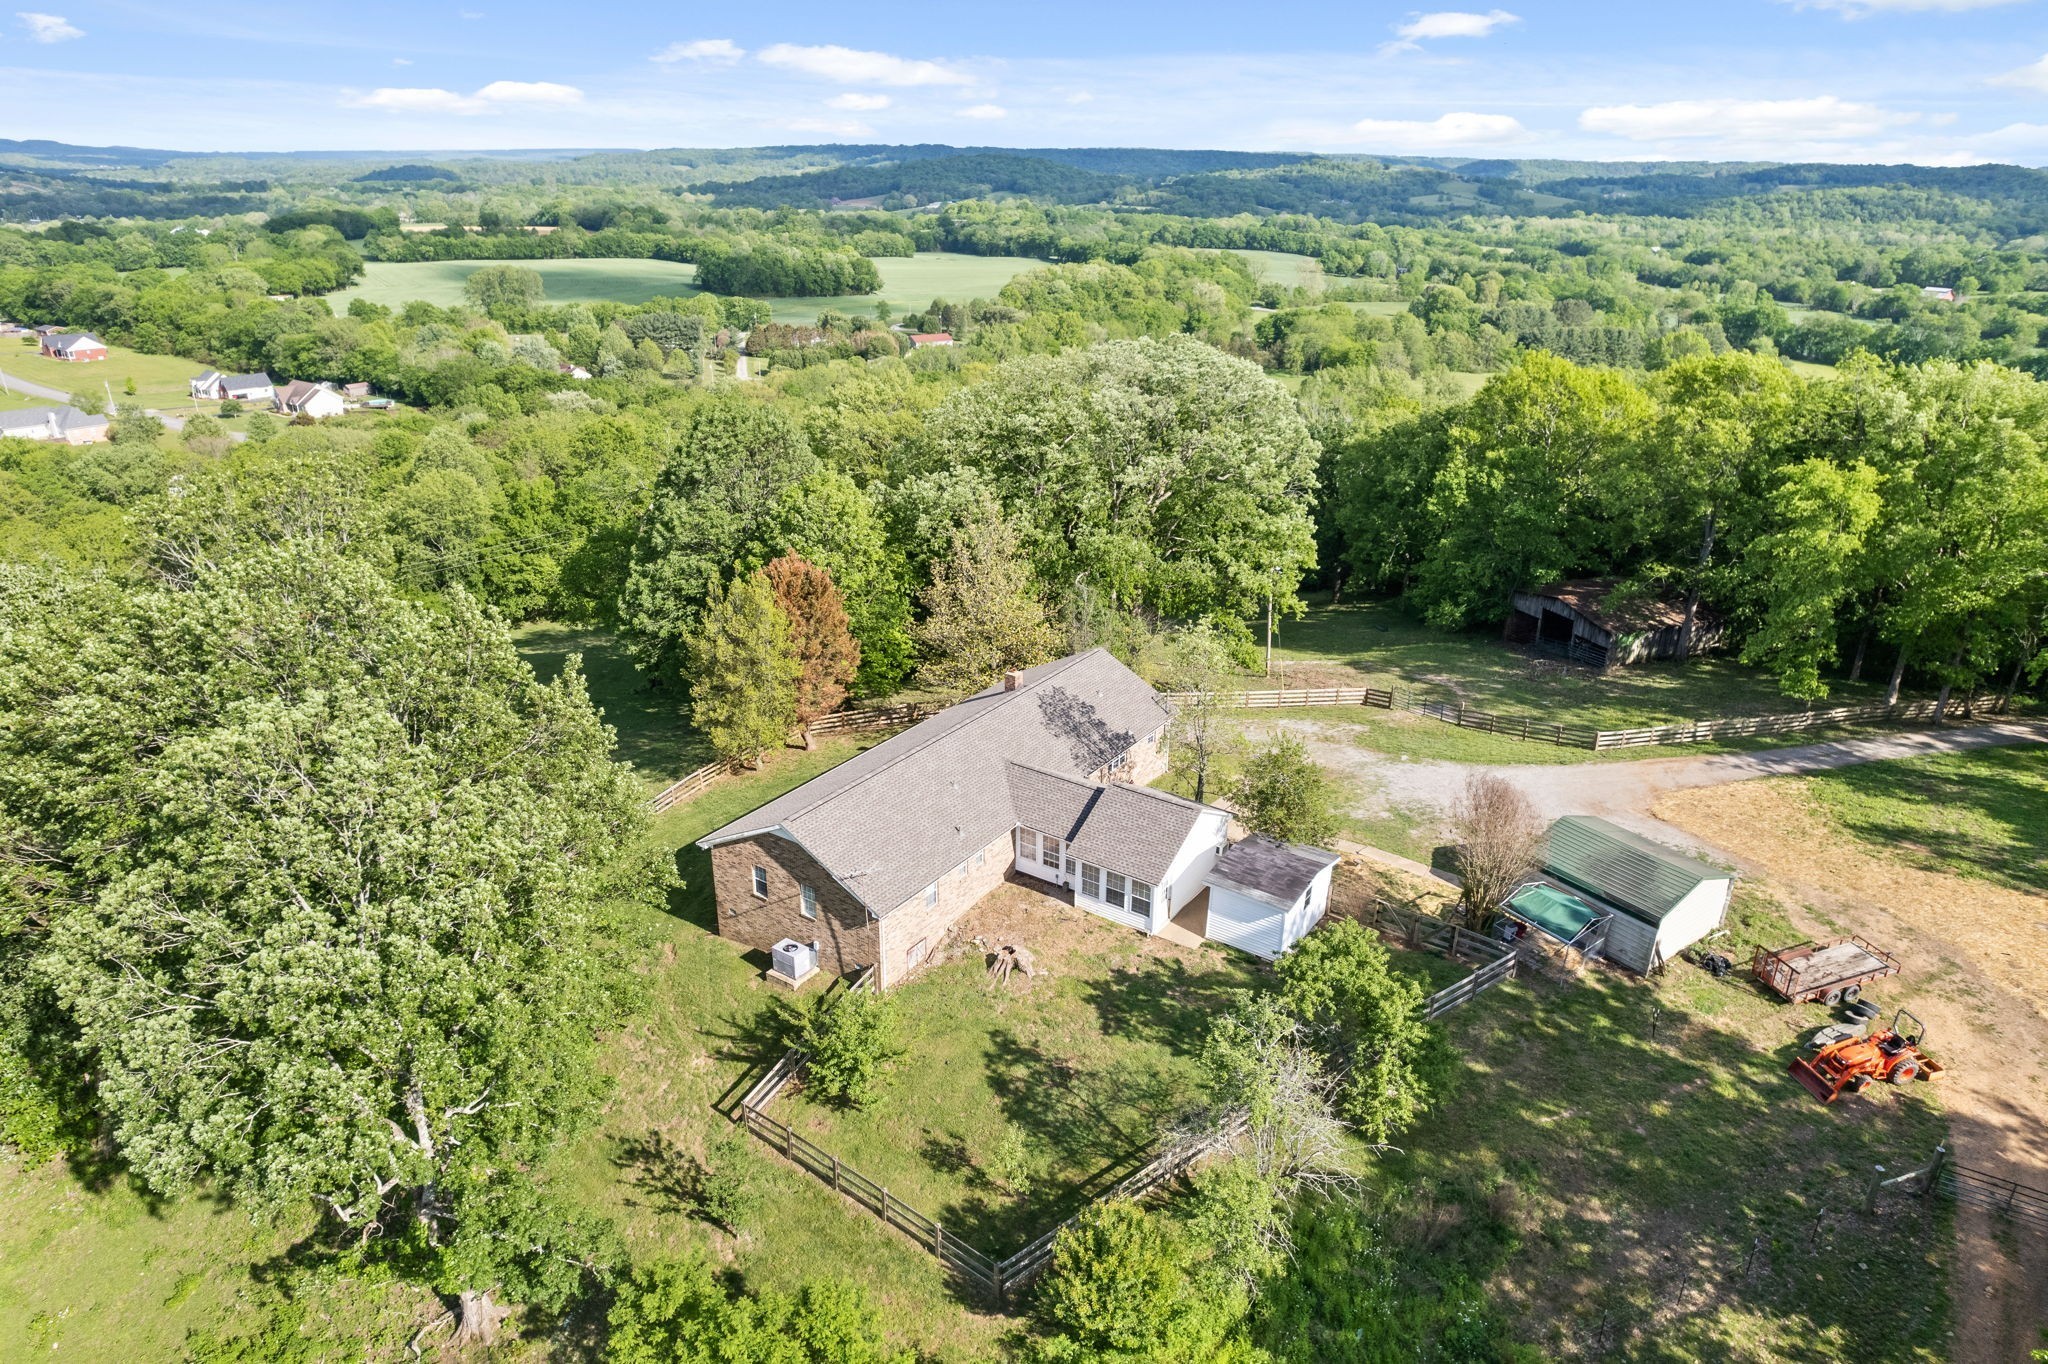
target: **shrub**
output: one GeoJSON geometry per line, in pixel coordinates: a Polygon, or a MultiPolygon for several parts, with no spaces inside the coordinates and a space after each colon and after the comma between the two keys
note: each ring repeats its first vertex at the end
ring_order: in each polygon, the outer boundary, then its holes
{"type": "Polygon", "coordinates": [[[712,1141],[696,1173],[692,1198],[698,1214],[729,1232],[736,1233],[758,1204],[758,1196],[747,1175],[752,1153],[747,1149],[745,1136],[735,1128],[712,1141]]]}
{"type": "Polygon", "coordinates": [[[1339,825],[1332,805],[1334,794],[1331,782],[1300,740],[1288,735],[1247,761],[1231,788],[1231,798],[1244,824],[1254,832],[1289,842],[1322,843],[1335,837],[1339,825]]]}
{"type": "Polygon", "coordinates": [[[827,1100],[858,1106],[871,1102],[889,1063],[900,1053],[895,1043],[895,1009],[893,1000],[873,989],[847,993],[836,998],[816,997],[801,1022],[799,1044],[809,1055],[805,1084],[827,1100]]]}
{"type": "Polygon", "coordinates": [[[1007,1192],[1020,1198],[1028,1194],[1032,1184],[1030,1155],[1021,1131],[1014,1124],[1006,1125],[1003,1135],[990,1155],[983,1163],[983,1171],[991,1181],[1007,1192]]]}
{"type": "Polygon", "coordinates": [[[1080,1351],[1065,1351],[1072,1357],[1089,1359],[1155,1351],[1164,1344],[1188,1294],[1181,1243],[1173,1228],[1128,1200],[1113,1200],[1090,1207],[1056,1237],[1052,1264],[1039,1287],[1036,1312],[1046,1329],[1080,1351]]]}
{"type": "Polygon", "coordinates": [[[609,1315],[605,1359],[611,1364],[673,1364],[677,1361],[726,1361],[742,1364],[911,1364],[912,1356],[891,1352],[882,1342],[878,1316],[858,1287],[841,1283],[808,1284],[793,1295],[771,1291],[749,1294],[732,1293],[706,1263],[692,1262],[660,1262],[638,1270],[619,1287],[609,1315]]]}
{"type": "Polygon", "coordinates": [[[231,418],[241,415],[244,410],[243,404],[238,399],[228,398],[221,401],[219,408],[219,415],[224,418],[231,418]]]}

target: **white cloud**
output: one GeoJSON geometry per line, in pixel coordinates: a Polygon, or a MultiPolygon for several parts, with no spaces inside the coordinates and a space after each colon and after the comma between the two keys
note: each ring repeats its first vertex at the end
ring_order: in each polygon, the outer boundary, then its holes
{"type": "Polygon", "coordinates": [[[1919,120],[1920,114],[1889,111],[1873,104],[1844,101],[1832,95],[1782,100],[1710,99],[1675,100],[1651,105],[1622,105],[1587,108],[1579,116],[1580,129],[1641,141],[1714,139],[1726,142],[1835,142],[1873,136],[1919,120]]]}
{"type": "Polygon", "coordinates": [[[380,88],[364,93],[346,92],[342,102],[351,107],[378,109],[394,112],[472,115],[498,111],[507,106],[564,106],[580,103],[584,97],[580,88],[548,82],[493,81],[469,96],[439,88],[380,88]]]}
{"type": "Polygon", "coordinates": [[[1078,90],[1070,93],[1066,96],[1066,102],[1071,105],[1079,105],[1092,102],[1095,97],[1092,91],[1086,90],[1078,90]]]}
{"type": "Polygon", "coordinates": [[[1391,153],[1443,151],[1482,145],[1494,145],[1522,141],[1532,134],[1513,116],[1470,112],[1450,112],[1432,120],[1363,119],[1352,125],[1344,132],[1345,140],[1367,145],[1372,149],[1391,153]]]}
{"type": "Polygon", "coordinates": [[[1395,26],[1398,37],[1411,42],[1447,38],[1484,38],[1501,26],[1519,22],[1519,15],[1496,9],[1484,14],[1452,11],[1414,14],[1407,23],[1395,26]]]}
{"type": "Polygon", "coordinates": [[[392,65],[398,67],[403,67],[413,65],[413,60],[401,57],[392,58],[392,65]]]}
{"type": "Polygon", "coordinates": [[[844,84],[866,84],[899,87],[973,84],[973,77],[948,66],[926,60],[909,59],[885,53],[858,50],[836,45],[810,46],[780,43],[761,50],[757,58],[765,64],[844,84]]]}
{"type": "Polygon", "coordinates": [[[1846,19],[1859,19],[1873,14],[1915,12],[1958,12],[1996,7],[2024,0],[1783,0],[1799,9],[1814,9],[1838,13],[1846,19]]]}
{"type": "Polygon", "coordinates": [[[841,120],[798,118],[783,121],[780,126],[790,131],[842,138],[865,138],[873,135],[875,130],[868,124],[855,120],[841,120]]]}
{"type": "Polygon", "coordinates": [[[71,24],[63,17],[39,12],[18,12],[16,17],[21,21],[31,40],[35,42],[49,44],[85,37],[84,31],[71,24]]]}
{"type": "Polygon", "coordinates": [[[886,95],[849,92],[838,95],[827,101],[828,106],[835,109],[857,112],[876,111],[890,107],[893,101],[886,95]]]}
{"type": "Polygon", "coordinates": [[[652,56],[651,60],[660,63],[688,61],[727,65],[738,62],[747,52],[728,39],[718,38],[675,42],[652,56]]]}
{"type": "Polygon", "coordinates": [[[2048,94],[2048,54],[2037,61],[2022,67],[1993,76],[1989,78],[1991,84],[2025,89],[2048,94]]]}
{"type": "Polygon", "coordinates": [[[1008,109],[991,103],[983,103],[960,109],[958,113],[960,117],[975,120],[998,120],[1008,117],[1008,109]]]}

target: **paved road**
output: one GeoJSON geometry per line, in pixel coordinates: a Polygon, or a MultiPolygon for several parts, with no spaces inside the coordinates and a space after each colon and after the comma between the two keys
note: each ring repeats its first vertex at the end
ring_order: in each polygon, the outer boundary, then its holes
{"type": "Polygon", "coordinates": [[[1920,757],[1987,747],[2048,742],[2048,721],[2013,721],[1925,732],[1900,732],[1746,753],[1558,765],[1480,765],[1445,762],[1408,762],[1375,753],[1335,739],[1342,731],[1291,718],[1274,723],[1302,737],[1325,763],[1365,780],[1367,803],[1430,811],[1447,810],[1473,772],[1491,772],[1523,790],[1546,820],[1569,814],[1590,814],[1647,820],[1650,806],[1664,792],[1773,776],[1796,775],[1887,759],[1920,757]]]}
{"type": "Polygon", "coordinates": [[[68,404],[72,395],[68,392],[6,374],[0,374],[0,387],[17,394],[39,398],[53,403],[68,404]]]}

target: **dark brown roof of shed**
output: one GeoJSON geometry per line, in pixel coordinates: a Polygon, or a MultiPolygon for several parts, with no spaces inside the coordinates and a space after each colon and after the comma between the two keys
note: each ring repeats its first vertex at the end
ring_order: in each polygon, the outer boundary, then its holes
{"type": "MultiPolygon", "coordinates": [[[[1610,599],[1619,585],[1614,578],[1590,578],[1557,582],[1532,590],[1532,595],[1556,600],[1612,634],[1675,627],[1683,623],[1683,604],[1657,599],[1638,599],[1625,604],[1611,603],[1610,599]]],[[[1697,616],[1702,622],[1710,618],[1710,613],[1702,607],[1697,616]]]]}
{"type": "Polygon", "coordinates": [[[1284,908],[1291,908],[1324,869],[1341,860],[1339,854],[1311,846],[1285,843],[1256,834],[1230,847],[1221,855],[1207,878],[1209,882],[1284,908]]]}

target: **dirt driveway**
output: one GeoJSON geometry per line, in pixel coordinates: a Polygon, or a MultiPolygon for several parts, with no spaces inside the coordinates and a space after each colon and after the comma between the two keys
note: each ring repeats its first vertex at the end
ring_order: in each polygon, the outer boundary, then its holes
{"type": "MultiPolygon", "coordinates": [[[[1599,814],[1671,843],[1694,846],[1772,889],[1800,931],[1820,936],[1855,932],[1890,946],[1908,963],[1895,995],[1927,1021],[1931,1049],[1950,1069],[1938,1082],[1950,1120],[1952,1157],[1962,1164],[2037,1187],[2048,1187],[2048,991],[2048,899],[1897,864],[1841,836],[1787,783],[1743,783],[1876,761],[2048,740],[2048,722],[2009,722],[1929,733],[1889,734],[1749,753],[1561,766],[1482,766],[1391,759],[1347,742],[1344,729],[1288,716],[1269,725],[1301,737],[1320,761],[1357,781],[1361,815],[1376,816],[1393,807],[1427,817],[1447,810],[1471,772],[1487,770],[1516,784],[1548,819],[1567,814],[1599,814]]],[[[2009,1364],[2026,1359],[2048,1321],[2048,1232],[2003,1226],[1980,1210],[1960,1208],[1954,1295],[1956,1364],[2009,1364]]]]}

